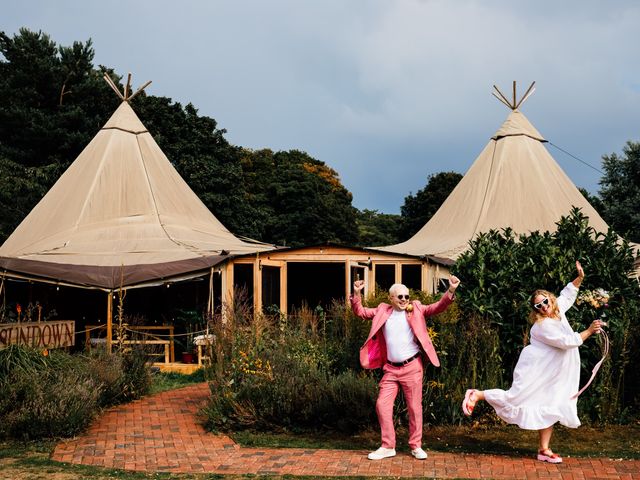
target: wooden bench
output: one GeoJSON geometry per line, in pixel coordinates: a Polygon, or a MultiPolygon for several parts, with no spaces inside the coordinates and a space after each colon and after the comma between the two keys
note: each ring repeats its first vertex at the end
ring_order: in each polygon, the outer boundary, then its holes
{"type": "MultiPolygon", "coordinates": [[[[128,330],[142,333],[144,338],[131,340],[133,339],[124,340],[122,344],[137,345],[164,345],[164,353],[149,353],[149,355],[156,356],[164,356],[165,363],[175,363],[174,326],[170,325],[149,325],[151,326],[136,325],[136,326],[127,326],[128,330]],[[156,332],[163,330],[167,331],[168,339],[163,339],[158,336],[148,332],[156,332]]],[[[94,345],[106,343],[106,338],[102,337],[96,337],[91,335],[92,332],[106,332],[106,325],[85,325],[85,343],[89,349],[94,345]]],[[[118,340],[112,340],[112,344],[119,344],[118,340]]]]}
{"type": "MultiPolygon", "coordinates": [[[[171,343],[170,340],[148,340],[145,339],[141,340],[124,340],[122,343],[126,345],[134,345],[132,344],[141,345],[164,345],[164,353],[158,353],[148,352],[147,354],[150,356],[164,356],[164,363],[167,364],[171,363],[170,348],[171,343]]],[[[112,343],[117,344],[119,343],[117,340],[112,343]]]]}

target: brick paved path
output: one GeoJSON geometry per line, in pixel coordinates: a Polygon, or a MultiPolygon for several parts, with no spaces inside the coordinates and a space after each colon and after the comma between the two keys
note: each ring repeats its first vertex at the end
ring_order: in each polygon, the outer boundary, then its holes
{"type": "Polygon", "coordinates": [[[57,461],[131,470],[191,473],[299,475],[411,477],[521,479],[542,478],[583,479],[640,479],[640,460],[622,461],[595,459],[566,458],[563,464],[553,465],[528,458],[489,455],[428,452],[429,458],[423,461],[415,460],[407,453],[399,453],[396,457],[379,461],[371,461],[366,458],[367,451],[324,450],[320,449],[273,449],[241,448],[226,436],[207,433],[198,422],[197,412],[209,395],[208,384],[199,384],[167,392],[109,410],[96,421],[85,434],[75,439],[58,444],[51,458],[57,461]]]}

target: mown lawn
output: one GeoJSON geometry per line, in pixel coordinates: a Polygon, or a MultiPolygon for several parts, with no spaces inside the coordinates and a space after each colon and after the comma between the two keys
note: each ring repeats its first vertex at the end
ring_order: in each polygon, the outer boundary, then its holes
{"type": "MultiPolygon", "coordinates": [[[[426,427],[423,439],[423,447],[428,451],[476,453],[506,455],[530,456],[536,453],[538,434],[534,431],[526,431],[513,426],[477,426],[456,426],[426,427]]],[[[551,444],[552,448],[565,457],[599,457],[631,459],[640,459],[640,422],[633,425],[597,427],[583,426],[577,429],[570,429],[559,426],[555,428],[551,444]]],[[[239,444],[248,447],[290,447],[313,448],[354,449],[376,449],[379,445],[379,431],[370,431],[358,435],[343,437],[334,434],[316,435],[270,434],[242,432],[229,435],[239,444]]],[[[409,451],[406,445],[407,433],[401,427],[397,432],[398,451],[409,451]]]]}

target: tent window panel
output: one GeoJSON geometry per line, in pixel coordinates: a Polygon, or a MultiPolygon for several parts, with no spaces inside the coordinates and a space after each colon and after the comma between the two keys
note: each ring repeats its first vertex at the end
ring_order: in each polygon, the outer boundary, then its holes
{"type": "Polygon", "coordinates": [[[254,293],[253,282],[253,264],[234,264],[234,297],[236,303],[245,304],[251,309],[253,308],[253,297],[254,293]]]}
{"type": "Polygon", "coordinates": [[[329,263],[325,262],[288,262],[287,267],[287,285],[288,311],[292,313],[304,306],[314,310],[318,307],[327,310],[334,301],[345,302],[345,279],[346,267],[344,262],[329,263]]]}
{"type": "Polygon", "coordinates": [[[213,281],[214,303],[214,314],[218,315],[222,314],[222,277],[221,272],[214,272],[213,281]]]}
{"type": "Polygon", "coordinates": [[[391,264],[378,264],[375,268],[375,281],[377,288],[384,290],[388,290],[395,282],[395,265],[391,264]]]}
{"type": "Polygon", "coordinates": [[[280,267],[272,266],[262,266],[262,308],[264,312],[269,314],[276,313],[280,310],[280,294],[281,290],[280,275],[280,267]]]}
{"type": "Polygon", "coordinates": [[[402,283],[410,289],[417,290],[422,290],[421,279],[421,273],[422,269],[421,265],[409,264],[404,264],[401,266],[402,274],[402,283]]]}

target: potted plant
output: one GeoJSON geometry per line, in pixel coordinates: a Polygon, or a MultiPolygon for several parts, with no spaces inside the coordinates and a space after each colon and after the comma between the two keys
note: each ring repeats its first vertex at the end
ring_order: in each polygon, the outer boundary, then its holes
{"type": "Polygon", "coordinates": [[[177,311],[174,323],[180,333],[178,333],[179,339],[175,341],[182,347],[182,362],[190,364],[196,363],[197,355],[195,351],[194,338],[200,332],[203,321],[200,314],[194,310],[183,310],[181,309],[177,311]]]}
{"type": "Polygon", "coordinates": [[[181,355],[182,363],[188,364],[192,364],[196,363],[196,355],[197,354],[192,351],[183,351],[181,355]]]}

